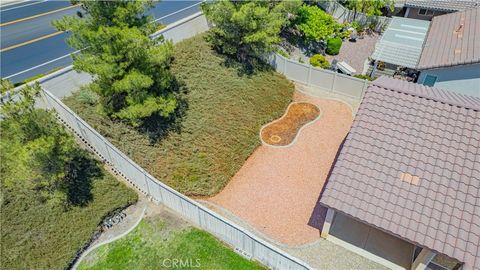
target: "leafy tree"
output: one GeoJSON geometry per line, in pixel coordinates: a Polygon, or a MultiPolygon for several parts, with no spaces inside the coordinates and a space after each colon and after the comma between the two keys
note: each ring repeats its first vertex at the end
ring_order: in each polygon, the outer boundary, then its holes
{"type": "Polygon", "coordinates": [[[105,112],[110,116],[125,120],[134,125],[139,125],[142,119],[156,114],[165,117],[173,113],[177,105],[176,97],[172,91],[174,78],[169,69],[172,59],[173,44],[160,40],[151,40],[149,37],[156,29],[151,17],[143,15],[146,9],[151,7],[151,1],[98,1],[80,0],[79,2],[88,15],[83,18],[66,17],[53,23],[60,30],[73,32],[67,41],[73,47],[82,51],[77,55],[73,55],[75,70],[84,71],[94,75],[94,81],[89,87],[100,96],[100,101],[105,112]]]}
{"type": "Polygon", "coordinates": [[[347,0],[343,3],[346,7],[354,11],[354,20],[356,19],[357,11],[365,14],[368,16],[379,16],[383,15],[383,9],[387,8],[393,11],[394,9],[395,0],[347,0]]]}
{"type": "Polygon", "coordinates": [[[13,89],[14,87],[14,85],[8,80],[1,79],[0,82],[0,94],[2,94],[7,92],[13,89]]]}
{"type": "Polygon", "coordinates": [[[299,8],[297,18],[297,27],[303,34],[308,41],[318,41],[323,40],[327,38],[339,30],[340,26],[334,19],[331,15],[322,10],[316,6],[312,6],[304,5],[299,8]]]}
{"type": "Polygon", "coordinates": [[[275,47],[281,40],[279,34],[282,28],[288,24],[289,18],[293,16],[300,2],[298,1],[230,1],[222,0],[204,4],[202,8],[209,21],[213,22],[214,26],[210,31],[209,40],[216,50],[222,53],[233,57],[245,65],[250,69],[262,62],[262,57],[269,53],[275,51],[275,47]]]}
{"type": "MultiPolygon", "coordinates": [[[[71,161],[81,154],[73,139],[56,120],[50,112],[34,107],[36,97],[41,87],[37,84],[33,86],[25,86],[19,91],[18,96],[15,100],[11,99],[2,102],[0,109],[1,119],[0,124],[2,135],[0,139],[0,157],[2,161],[0,167],[2,188],[14,188],[20,192],[24,190],[35,190],[40,200],[56,203],[67,203],[67,194],[68,186],[66,182],[67,177],[71,172],[71,161]]],[[[10,90],[3,88],[6,84],[2,83],[2,90],[10,90]]]]}

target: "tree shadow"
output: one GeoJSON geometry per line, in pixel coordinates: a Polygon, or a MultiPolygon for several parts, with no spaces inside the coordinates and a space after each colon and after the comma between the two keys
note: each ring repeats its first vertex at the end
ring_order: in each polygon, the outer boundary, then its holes
{"type": "Polygon", "coordinates": [[[186,83],[180,81],[175,78],[172,87],[172,92],[176,95],[177,101],[177,107],[174,112],[170,116],[166,117],[161,116],[157,114],[147,117],[143,119],[141,125],[137,128],[140,132],[148,136],[151,144],[155,144],[166,138],[171,132],[177,133],[181,133],[182,123],[188,109],[189,108],[187,95],[188,93],[188,89],[185,84],[186,83]]]}
{"type": "Polygon", "coordinates": [[[325,55],[325,50],[326,44],[322,41],[312,41],[308,40],[300,35],[299,31],[289,31],[284,30],[280,34],[282,41],[280,45],[286,52],[291,54],[297,47],[305,57],[310,57],[315,54],[320,54],[325,55]]]}
{"type": "Polygon", "coordinates": [[[74,157],[68,165],[67,173],[65,179],[67,201],[68,205],[79,206],[85,206],[93,199],[92,188],[93,179],[104,177],[104,173],[100,166],[98,161],[89,157],[87,153],[82,150],[78,150],[74,157]]]}
{"type": "Polygon", "coordinates": [[[324,184],[317,200],[317,202],[307,224],[310,226],[315,228],[321,231],[323,228],[324,223],[326,216],[328,208],[320,204],[320,200],[325,190],[334,167],[337,161],[342,148],[348,135],[349,134],[347,134],[340,145],[338,149],[335,157],[324,184]]]}
{"type": "Polygon", "coordinates": [[[223,58],[223,65],[227,68],[231,68],[236,69],[238,77],[244,77],[242,76],[250,77],[260,72],[265,72],[274,71],[274,68],[269,64],[267,59],[254,58],[250,58],[243,61],[241,61],[234,56],[230,55],[226,55],[216,51],[217,55],[223,58]]]}

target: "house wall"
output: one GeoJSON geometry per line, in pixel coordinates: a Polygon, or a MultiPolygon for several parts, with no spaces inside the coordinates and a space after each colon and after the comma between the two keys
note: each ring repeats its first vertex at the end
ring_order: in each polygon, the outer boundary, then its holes
{"type": "Polygon", "coordinates": [[[457,93],[480,97],[480,62],[479,64],[467,65],[463,65],[451,67],[435,69],[426,70],[422,71],[417,82],[421,84],[424,82],[426,75],[430,75],[437,76],[437,80],[433,86],[443,89],[450,90],[457,93]]]}
{"type": "Polygon", "coordinates": [[[405,12],[405,14],[404,16],[408,18],[424,20],[430,20],[433,18],[431,17],[442,15],[448,13],[448,12],[434,10],[433,13],[433,15],[420,15],[419,12],[420,8],[412,8],[408,7],[405,12]]]}
{"type": "Polygon", "coordinates": [[[411,268],[415,246],[408,242],[395,236],[382,231],[372,226],[366,224],[350,217],[336,210],[335,215],[328,235],[326,239],[336,244],[382,265],[390,269],[398,270],[411,268]]]}

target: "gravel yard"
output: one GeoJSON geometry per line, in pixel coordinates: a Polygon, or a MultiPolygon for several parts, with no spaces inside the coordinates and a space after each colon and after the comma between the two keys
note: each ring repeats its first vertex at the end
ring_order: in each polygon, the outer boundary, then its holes
{"type": "Polygon", "coordinates": [[[322,112],[321,118],[303,129],[298,136],[294,144],[285,148],[276,148],[268,146],[259,146],[228,184],[223,191],[208,200],[228,210],[271,238],[282,243],[290,245],[300,245],[313,242],[320,239],[319,229],[308,225],[314,217],[319,224],[318,217],[311,216],[339,146],[348,132],[353,119],[352,112],[349,106],[342,102],[334,100],[320,99],[296,92],[294,102],[309,102],[319,107],[322,112]]]}

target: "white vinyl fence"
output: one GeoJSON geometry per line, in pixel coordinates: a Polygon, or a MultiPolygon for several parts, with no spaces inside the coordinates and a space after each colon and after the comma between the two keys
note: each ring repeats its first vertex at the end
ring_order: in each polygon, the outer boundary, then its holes
{"type": "Polygon", "coordinates": [[[171,40],[173,43],[177,43],[183,40],[194,36],[200,33],[205,32],[209,29],[209,25],[207,20],[201,11],[200,11],[176,22],[167,26],[167,27],[155,33],[150,36],[152,38],[156,38],[162,36],[167,40],[171,40]]]}
{"type": "Polygon", "coordinates": [[[281,73],[289,79],[311,86],[318,89],[346,96],[360,101],[366,89],[369,85],[369,81],[349,76],[320,68],[316,68],[310,65],[297,62],[286,58],[277,54],[273,54],[269,59],[270,64],[275,68],[277,72],[281,73]]]}
{"type": "Polygon", "coordinates": [[[164,204],[197,226],[211,233],[238,250],[247,257],[252,258],[272,269],[286,270],[295,269],[311,269],[307,264],[291,256],[223,217],[157,180],[108,141],[47,90],[43,90],[41,94],[43,101],[47,107],[56,111],[59,119],[90,147],[96,154],[113,167],[134,186],[158,203],[164,204]]]}
{"type": "Polygon", "coordinates": [[[359,12],[355,13],[355,12],[346,8],[336,1],[332,0],[323,0],[319,2],[319,5],[335,18],[340,21],[343,22],[347,21],[350,22],[354,21],[354,16],[356,21],[363,25],[366,25],[370,23],[375,23],[376,25],[375,30],[380,31],[382,27],[386,25],[390,22],[391,18],[386,17],[382,16],[367,16],[366,14],[359,12]]]}

